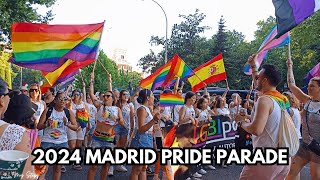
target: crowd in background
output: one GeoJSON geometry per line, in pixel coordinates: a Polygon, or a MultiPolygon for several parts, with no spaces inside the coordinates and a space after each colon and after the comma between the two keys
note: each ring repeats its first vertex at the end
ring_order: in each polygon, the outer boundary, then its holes
{"type": "MultiPolygon", "coordinates": [[[[0,78],[0,112],[4,121],[0,120],[0,151],[14,149],[24,151],[30,154],[35,147],[50,148],[67,148],[71,151],[76,148],[111,148],[118,147],[125,148],[129,147],[142,148],[156,148],[154,137],[161,132],[161,128],[175,124],[176,125],[191,123],[196,126],[199,122],[210,120],[212,116],[227,116],[232,122],[239,114],[249,125],[254,118],[255,105],[262,94],[254,93],[254,99],[250,98],[250,92],[244,99],[237,93],[232,94],[230,100],[226,99],[229,88],[221,95],[211,94],[206,91],[202,94],[189,91],[183,94],[183,87],[179,87],[179,80],[177,76],[177,82],[172,90],[167,90],[163,93],[171,93],[183,95],[185,100],[184,105],[177,105],[173,107],[161,107],[155,102],[153,93],[148,89],[139,89],[131,94],[129,89],[119,91],[112,88],[112,77],[107,74],[109,84],[108,91],[101,93],[94,93],[94,72],[90,77],[90,82],[88,86],[83,82],[83,90],[71,90],[71,85],[64,91],[55,92],[52,87],[46,92],[41,92],[38,84],[32,84],[28,86],[21,86],[18,91],[9,90],[6,83],[0,78]]],[[[319,126],[320,94],[320,79],[312,79],[309,85],[309,97],[293,84],[291,73],[288,82],[291,91],[282,92],[290,102],[290,114],[295,125],[296,131],[301,141],[301,146],[299,152],[294,158],[288,177],[293,179],[297,177],[301,169],[309,161],[314,169],[311,173],[313,177],[319,177],[319,156],[311,153],[305,145],[308,141],[306,139],[308,134],[301,135],[302,122],[307,106],[312,108],[310,118],[310,130],[315,139],[320,139],[319,126]]],[[[132,166],[130,180],[146,179],[148,173],[154,172],[154,179],[160,179],[159,174],[161,167],[158,161],[154,170],[147,166],[132,166]]],[[[206,174],[208,170],[215,170],[214,165],[198,166],[190,166],[187,179],[194,178],[200,178],[206,174]]],[[[251,138],[251,134],[239,125],[235,139],[236,149],[248,148],[253,149],[252,144],[247,145],[243,139],[249,135],[251,138]]],[[[123,165],[119,166],[110,166],[108,164],[100,168],[100,179],[106,179],[108,175],[113,175],[115,170],[119,172],[127,172],[127,167],[123,165]]],[[[48,166],[38,166],[32,167],[30,162],[32,157],[31,155],[26,164],[25,171],[34,171],[43,180],[48,169],[48,166]]],[[[60,179],[62,173],[69,171],[65,166],[53,165],[53,179],[60,179]]],[[[163,173],[162,179],[173,178],[169,163],[162,167],[163,173]]],[[[99,167],[91,164],[87,174],[87,179],[94,179],[99,167]]],[[[82,171],[82,165],[74,163],[72,169],[82,171]]],[[[292,62],[288,61],[288,74],[292,72],[292,62]]],[[[265,74],[266,84],[271,77],[265,74]]],[[[263,83],[263,79],[255,79],[263,83]]],[[[227,168],[227,164],[222,166],[227,168]]]]}

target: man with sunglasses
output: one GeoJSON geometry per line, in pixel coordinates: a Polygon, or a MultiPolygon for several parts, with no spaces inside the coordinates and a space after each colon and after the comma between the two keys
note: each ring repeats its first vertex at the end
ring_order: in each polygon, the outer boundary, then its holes
{"type": "MultiPolygon", "coordinates": [[[[251,115],[251,122],[245,121],[245,115],[237,115],[235,119],[237,122],[238,127],[242,128],[247,132],[253,135],[252,140],[253,148],[278,148],[276,141],[279,133],[279,126],[281,118],[281,108],[287,108],[281,105],[286,103],[287,98],[275,89],[281,81],[281,75],[279,71],[275,66],[271,65],[263,65],[260,71],[258,71],[255,55],[248,57],[248,62],[251,66],[252,70],[252,75],[254,83],[256,90],[260,91],[262,94],[258,99],[256,103],[253,111],[251,115]]],[[[239,179],[285,179],[289,171],[289,165],[272,165],[264,166],[260,164],[255,165],[244,166],[239,179]]]]}
{"type": "Polygon", "coordinates": [[[23,84],[19,87],[19,89],[21,93],[21,94],[25,94],[25,95],[29,96],[28,89],[28,84],[25,83],[23,84]]]}

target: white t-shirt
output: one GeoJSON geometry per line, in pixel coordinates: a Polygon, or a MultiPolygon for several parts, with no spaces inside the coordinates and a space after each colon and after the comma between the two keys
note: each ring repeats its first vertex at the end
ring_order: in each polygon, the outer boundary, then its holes
{"type": "Polygon", "coordinates": [[[95,124],[95,119],[97,111],[97,108],[92,104],[87,103],[87,105],[89,113],[89,120],[91,124],[91,125],[95,124]]]}
{"type": "Polygon", "coordinates": [[[130,120],[131,122],[130,117],[130,110],[133,106],[134,109],[134,105],[132,103],[128,103],[128,104],[122,106],[122,114],[124,121],[124,127],[127,127],[125,128],[130,129],[130,120]]]}
{"type": "Polygon", "coordinates": [[[173,117],[173,121],[178,123],[179,121],[179,112],[182,106],[183,108],[183,105],[182,105],[178,105],[174,106],[174,110],[173,114],[174,112],[173,117]]]}
{"type": "MultiPolygon", "coordinates": [[[[184,106],[185,110],[185,114],[183,118],[190,116],[193,118],[195,118],[195,111],[193,107],[194,106],[188,107],[185,105],[184,106]]],[[[182,124],[192,123],[190,122],[192,122],[191,119],[187,121],[183,123],[182,124]]]]}
{"type": "Polygon", "coordinates": [[[290,108],[292,109],[294,114],[293,113],[292,119],[294,123],[295,128],[298,135],[299,139],[302,139],[301,132],[300,133],[301,123],[301,116],[299,110],[295,108],[290,108]]]}
{"type": "Polygon", "coordinates": [[[47,123],[47,127],[44,129],[44,133],[42,138],[42,142],[48,142],[50,143],[59,144],[68,142],[67,133],[66,129],[67,130],[68,129],[64,124],[64,117],[67,118],[65,113],[64,110],[60,112],[56,111],[54,107],[49,118],[53,119],[53,125],[51,126],[48,125],[48,121],[45,123],[47,123]]]}
{"type": "Polygon", "coordinates": [[[45,109],[45,105],[44,107],[45,102],[41,100],[38,102],[32,102],[38,106],[38,108],[34,116],[36,119],[36,123],[38,123],[41,115],[45,109]]]}

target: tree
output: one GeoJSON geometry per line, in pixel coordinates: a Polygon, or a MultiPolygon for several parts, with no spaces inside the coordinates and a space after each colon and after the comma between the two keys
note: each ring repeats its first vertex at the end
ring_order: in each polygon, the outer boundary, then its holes
{"type": "Polygon", "coordinates": [[[144,73],[145,72],[153,72],[162,65],[164,64],[164,59],[159,55],[155,55],[155,53],[151,50],[150,49],[150,53],[147,55],[143,57],[139,60],[137,65],[141,67],[144,73]]]}
{"type": "Polygon", "coordinates": [[[226,49],[227,37],[226,30],[225,21],[222,15],[218,23],[218,33],[214,35],[213,39],[216,41],[213,51],[217,54],[221,52],[223,53],[228,49],[226,49]]]}
{"type": "Polygon", "coordinates": [[[46,8],[50,8],[57,1],[55,0],[3,0],[1,1],[0,2],[0,15],[1,13],[0,24],[1,29],[0,32],[0,42],[4,36],[5,37],[9,39],[10,39],[11,29],[11,25],[17,22],[39,22],[46,23],[52,20],[54,15],[53,16],[52,10],[48,10],[45,15],[42,15],[37,12],[37,8],[35,5],[45,6],[46,8]]]}
{"type": "Polygon", "coordinates": [[[11,53],[6,51],[7,50],[1,50],[0,53],[0,77],[4,80],[6,81],[9,86],[10,90],[12,87],[12,80],[16,75],[17,74],[13,72],[10,66],[11,66],[9,62],[8,61],[11,55],[11,53]]]}

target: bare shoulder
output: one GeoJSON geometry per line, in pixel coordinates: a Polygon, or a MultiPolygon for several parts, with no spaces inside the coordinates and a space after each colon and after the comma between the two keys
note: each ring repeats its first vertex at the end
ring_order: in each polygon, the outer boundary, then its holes
{"type": "Polygon", "coordinates": [[[272,99],[268,96],[262,96],[258,98],[257,103],[258,105],[269,106],[273,104],[273,103],[272,99]]]}

